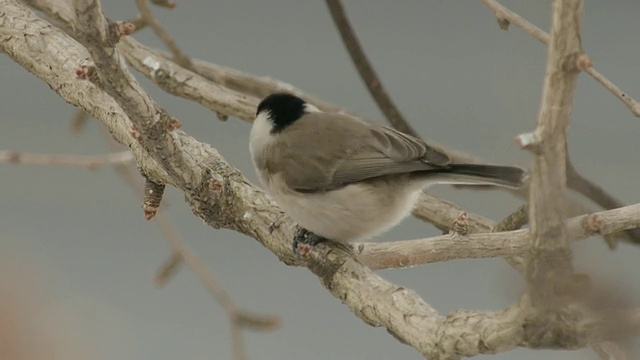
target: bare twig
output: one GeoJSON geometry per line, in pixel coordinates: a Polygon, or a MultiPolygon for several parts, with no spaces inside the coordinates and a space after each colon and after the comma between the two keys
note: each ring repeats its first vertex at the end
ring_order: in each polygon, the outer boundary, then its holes
{"type": "Polygon", "coordinates": [[[188,99],[196,101],[203,106],[217,113],[236,117],[251,122],[255,116],[255,109],[258,103],[258,99],[225,88],[193,72],[179,66],[155,52],[150,50],[131,38],[126,38],[119,43],[118,48],[132,66],[167,92],[188,99]]]}
{"type": "MultiPolygon", "coordinates": [[[[531,248],[530,241],[531,235],[529,229],[469,234],[463,237],[452,237],[448,235],[413,240],[373,243],[360,243],[355,245],[358,255],[358,259],[368,266],[373,269],[399,268],[410,267],[429,263],[468,258],[514,257],[525,255],[531,248]]],[[[595,235],[606,235],[629,229],[640,228],[640,204],[635,204],[617,209],[604,211],[587,215],[578,216],[565,221],[567,240],[572,241],[582,240],[595,235]]]]}
{"type": "Polygon", "coordinates": [[[134,33],[143,29],[148,25],[146,19],[144,19],[142,15],[139,14],[132,19],[125,21],[133,25],[135,28],[134,33]]]}
{"type": "Polygon", "coordinates": [[[86,155],[64,154],[51,154],[31,153],[12,151],[0,151],[0,163],[22,164],[35,165],[58,165],[79,167],[83,167],[91,169],[96,169],[105,166],[133,163],[134,159],[132,154],[128,151],[124,151],[120,152],[102,155],[86,155]]]}
{"type": "MultiPolygon", "coordinates": [[[[292,85],[270,77],[251,74],[198,59],[193,59],[195,73],[212,82],[232,91],[252,96],[256,98],[263,98],[274,92],[288,92],[302,98],[324,111],[348,114],[348,115],[355,116],[345,108],[337,106],[316,97],[297,88],[292,85]]],[[[149,48],[137,42],[133,39],[127,39],[126,45],[136,53],[129,57],[127,51],[123,51],[128,61],[132,60],[139,63],[143,59],[151,54],[155,57],[158,62],[163,62],[163,59],[171,59],[170,54],[166,52],[149,48]]],[[[251,114],[250,118],[238,117],[247,121],[252,121],[255,114],[251,114]]],[[[138,71],[142,71],[139,65],[134,65],[138,71]]]]}
{"type": "Polygon", "coordinates": [[[155,285],[159,288],[164,287],[177,273],[180,269],[183,264],[183,260],[181,255],[173,252],[165,261],[160,267],[156,274],[154,281],[155,285]]]}
{"type": "MultiPolygon", "coordinates": [[[[424,221],[431,223],[444,233],[448,233],[453,223],[462,211],[466,211],[455,204],[443,199],[437,197],[424,191],[420,196],[420,200],[412,212],[413,216],[424,221]]],[[[495,225],[494,221],[478,214],[467,212],[470,232],[489,232],[495,225]]]]}
{"type": "MultiPolygon", "coordinates": [[[[457,205],[446,200],[434,196],[425,192],[421,192],[420,199],[412,211],[413,216],[424,221],[432,224],[439,229],[445,234],[449,233],[452,225],[456,220],[460,213],[464,211],[467,215],[468,228],[470,233],[478,233],[491,232],[496,225],[494,221],[487,218],[481,215],[466,211],[457,205]]],[[[521,274],[525,274],[524,259],[520,256],[510,256],[504,258],[508,263],[521,274]]]]}
{"type": "MultiPolygon", "coordinates": [[[[550,38],[549,34],[544,31],[514,12],[505,7],[495,0],[481,0],[486,7],[493,11],[498,19],[505,19],[526,31],[545,45],[549,45],[550,38]]],[[[614,84],[591,66],[583,70],[625,104],[634,116],[640,117],[640,103],[631,97],[625,92],[620,89],[614,84]]]]}
{"type": "Polygon", "coordinates": [[[587,179],[582,175],[577,170],[570,160],[569,156],[567,156],[566,165],[567,163],[567,182],[572,180],[573,184],[572,188],[581,194],[590,199],[600,206],[605,209],[613,209],[625,206],[623,203],[608,193],[601,187],[587,179]]]}
{"type": "Polygon", "coordinates": [[[343,42],[360,76],[379,108],[395,129],[414,136],[419,137],[417,133],[410,125],[403,116],[385,89],[381,81],[367,57],[345,13],[341,0],[326,0],[329,11],[336,27],[339,32],[343,42]]]}
{"type": "Polygon", "coordinates": [[[524,204],[521,206],[512,213],[506,217],[492,228],[492,232],[510,231],[519,229],[523,226],[528,222],[528,204],[524,204]]]}
{"type": "MultiPolygon", "coordinates": [[[[607,192],[601,187],[579,173],[571,161],[567,151],[566,167],[567,165],[567,185],[572,189],[590,199],[600,206],[605,209],[613,209],[625,206],[626,205],[607,192]]],[[[627,230],[631,241],[637,244],[640,244],[640,229],[627,230]]],[[[615,248],[616,241],[612,242],[608,241],[609,239],[605,237],[611,249],[615,248]]]]}
{"type": "Polygon", "coordinates": [[[190,59],[177,45],[166,30],[155,17],[147,3],[147,0],[135,0],[136,5],[145,24],[152,28],[154,32],[166,45],[173,55],[175,62],[186,69],[193,70],[193,66],[190,59]]]}

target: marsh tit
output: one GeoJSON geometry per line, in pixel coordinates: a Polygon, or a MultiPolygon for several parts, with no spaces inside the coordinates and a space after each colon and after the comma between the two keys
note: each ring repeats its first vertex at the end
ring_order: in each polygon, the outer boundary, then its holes
{"type": "Polygon", "coordinates": [[[446,154],[421,140],[387,127],[372,124],[344,114],[323,112],[296,96],[285,93],[274,93],[263,99],[258,106],[255,120],[251,130],[249,147],[255,169],[264,188],[291,219],[307,230],[323,238],[344,243],[368,239],[384,232],[396,225],[411,212],[422,190],[433,184],[459,184],[494,185],[515,188],[521,187],[527,176],[525,171],[518,167],[469,164],[453,164],[446,154]]]}

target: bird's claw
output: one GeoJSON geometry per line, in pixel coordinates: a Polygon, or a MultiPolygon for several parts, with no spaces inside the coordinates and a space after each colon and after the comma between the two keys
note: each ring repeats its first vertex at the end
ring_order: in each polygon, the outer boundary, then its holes
{"type": "Polygon", "coordinates": [[[317,245],[319,243],[328,241],[329,240],[321,236],[315,234],[303,228],[300,228],[294,237],[293,242],[293,251],[297,258],[305,256],[311,251],[313,246],[317,245]]]}

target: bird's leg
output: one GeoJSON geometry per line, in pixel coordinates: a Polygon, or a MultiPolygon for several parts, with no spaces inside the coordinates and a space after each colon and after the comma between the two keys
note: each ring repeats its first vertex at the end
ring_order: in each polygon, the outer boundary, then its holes
{"type": "Polygon", "coordinates": [[[311,249],[311,248],[319,243],[329,241],[329,240],[321,236],[315,234],[303,228],[299,228],[293,240],[293,251],[297,258],[298,257],[306,255],[311,249]]]}

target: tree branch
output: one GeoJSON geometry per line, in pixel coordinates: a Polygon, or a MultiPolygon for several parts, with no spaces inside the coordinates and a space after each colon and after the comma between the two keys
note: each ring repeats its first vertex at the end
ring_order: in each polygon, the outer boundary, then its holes
{"type": "Polygon", "coordinates": [[[554,0],[551,33],[547,64],[537,127],[532,137],[537,140],[528,144],[534,156],[531,179],[529,208],[530,212],[531,242],[532,256],[528,263],[527,272],[530,291],[536,306],[545,307],[553,306],[553,297],[554,278],[566,276],[571,273],[571,257],[563,219],[565,218],[566,158],[566,142],[567,132],[573,107],[573,95],[579,72],[578,61],[583,54],[580,41],[580,32],[582,12],[582,0],[554,0]]]}
{"type": "Polygon", "coordinates": [[[492,232],[496,232],[516,230],[520,228],[528,223],[528,204],[523,204],[517,209],[512,213],[506,217],[497,224],[492,228],[492,232]]]}
{"type": "Polygon", "coordinates": [[[174,141],[175,128],[172,124],[173,118],[152,99],[146,94],[137,81],[124,65],[124,60],[114,48],[122,36],[118,34],[116,24],[108,22],[104,16],[99,2],[91,0],[75,0],[76,22],[76,31],[78,38],[88,50],[95,65],[99,79],[95,80],[104,91],[112,97],[125,112],[133,125],[133,130],[141,135],[140,141],[147,149],[154,148],[150,153],[157,159],[163,159],[160,163],[172,177],[185,179],[191,182],[198,181],[197,172],[193,171],[189,157],[174,141]]]}
{"type": "Polygon", "coordinates": [[[147,3],[147,0],[135,0],[136,5],[145,24],[149,26],[173,54],[173,58],[175,62],[186,69],[193,70],[193,65],[190,58],[179,48],[169,34],[155,17],[147,3]]]}
{"type": "MultiPolygon", "coordinates": [[[[213,111],[252,122],[255,115],[255,110],[259,99],[246,96],[238,92],[227,89],[166,59],[159,53],[145,47],[132,38],[126,37],[119,42],[117,47],[129,63],[146,77],[153,81],[166,92],[194,101],[213,111]]],[[[193,63],[197,65],[197,61],[193,63]]]]}
{"type": "MultiPolygon", "coordinates": [[[[389,242],[371,243],[360,243],[355,245],[359,260],[372,269],[402,268],[457,259],[524,256],[531,248],[530,242],[531,234],[529,229],[508,231],[476,233],[463,236],[456,236],[446,235],[422,239],[389,242]]],[[[580,216],[565,221],[567,240],[572,241],[582,240],[595,235],[607,235],[629,229],[640,228],[640,203],[616,209],[580,216]]]]}
{"type": "Polygon", "coordinates": [[[326,0],[326,4],[336,27],[356,69],[379,108],[394,128],[402,132],[420,138],[418,134],[411,126],[401,113],[384,87],[381,81],[367,57],[345,13],[341,0],[326,0]]]}
{"type": "MultiPolygon", "coordinates": [[[[580,174],[571,161],[567,151],[566,167],[567,165],[567,182],[569,187],[574,190],[593,201],[604,209],[613,209],[625,206],[624,203],[614,197],[601,187],[580,174]]],[[[627,231],[633,243],[640,244],[640,229],[632,229],[627,231]]],[[[607,241],[611,249],[615,248],[617,241],[607,241]]]]}

